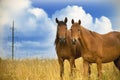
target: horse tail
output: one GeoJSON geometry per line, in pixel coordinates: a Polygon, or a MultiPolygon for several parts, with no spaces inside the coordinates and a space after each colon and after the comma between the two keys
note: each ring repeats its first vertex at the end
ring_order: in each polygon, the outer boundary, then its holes
{"type": "Polygon", "coordinates": [[[114,60],[114,63],[118,70],[120,71],[120,55],[118,58],[114,60]]]}

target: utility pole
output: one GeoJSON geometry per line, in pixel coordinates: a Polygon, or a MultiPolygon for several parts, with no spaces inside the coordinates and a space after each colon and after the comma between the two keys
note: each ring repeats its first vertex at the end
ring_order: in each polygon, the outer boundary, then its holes
{"type": "Polygon", "coordinates": [[[12,60],[14,60],[14,21],[13,19],[12,30],[12,60]]]}

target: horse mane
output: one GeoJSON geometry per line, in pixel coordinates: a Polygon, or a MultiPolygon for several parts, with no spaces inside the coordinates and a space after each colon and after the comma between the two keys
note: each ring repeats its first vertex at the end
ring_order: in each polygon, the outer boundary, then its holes
{"type": "Polygon", "coordinates": [[[92,36],[95,37],[95,32],[91,31],[89,31],[92,36]]]}
{"type": "Polygon", "coordinates": [[[87,29],[82,26],[80,26],[81,31],[80,32],[82,40],[79,40],[79,41],[84,43],[80,43],[83,45],[81,46],[85,46],[82,48],[85,48],[89,50],[91,42],[92,41],[96,40],[101,39],[101,37],[98,33],[91,31],[87,29]],[[86,36],[88,37],[85,37],[86,36]]]}
{"type": "Polygon", "coordinates": [[[58,26],[62,26],[63,25],[67,26],[67,24],[65,22],[61,21],[59,21],[58,26]]]}
{"type": "Polygon", "coordinates": [[[80,26],[82,30],[86,31],[84,32],[90,35],[90,37],[96,38],[99,37],[99,39],[101,34],[98,33],[87,29],[82,26],[80,26]]]}
{"type": "Polygon", "coordinates": [[[54,42],[55,46],[57,44],[59,39],[58,34],[58,32],[57,32],[55,41],[54,42]]]}

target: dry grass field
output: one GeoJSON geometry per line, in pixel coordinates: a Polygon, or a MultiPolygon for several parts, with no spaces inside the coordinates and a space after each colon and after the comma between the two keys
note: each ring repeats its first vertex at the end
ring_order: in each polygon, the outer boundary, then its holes
{"type": "MultiPolygon", "coordinates": [[[[12,61],[8,59],[6,60],[4,60],[0,61],[0,80],[60,80],[59,77],[59,65],[57,60],[55,59],[33,59],[17,60],[12,61]]],[[[111,63],[103,64],[103,80],[120,80],[120,73],[115,67],[112,62],[111,63]]],[[[82,59],[77,59],[76,62],[76,66],[77,68],[75,70],[74,79],[72,80],[84,80],[83,73],[83,68],[82,59]]],[[[97,80],[97,75],[96,64],[92,64],[91,66],[91,70],[92,72],[90,80],[97,80]]],[[[69,69],[69,65],[68,61],[65,61],[65,67],[64,80],[70,80],[69,75],[70,70],[69,69]]]]}

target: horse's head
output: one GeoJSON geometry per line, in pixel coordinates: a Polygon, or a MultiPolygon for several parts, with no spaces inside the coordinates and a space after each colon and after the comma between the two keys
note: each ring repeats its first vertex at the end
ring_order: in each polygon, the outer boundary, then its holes
{"type": "Polygon", "coordinates": [[[66,25],[67,21],[67,18],[64,19],[64,21],[59,21],[56,17],[57,29],[57,36],[59,39],[60,43],[65,43],[66,39],[67,31],[67,23],[66,25]]]}
{"type": "Polygon", "coordinates": [[[73,18],[71,22],[72,23],[71,30],[72,43],[75,44],[76,44],[77,40],[79,39],[80,33],[80,29],[81,21],[79,20],[78,22],[74,22],[73,18]]]}

